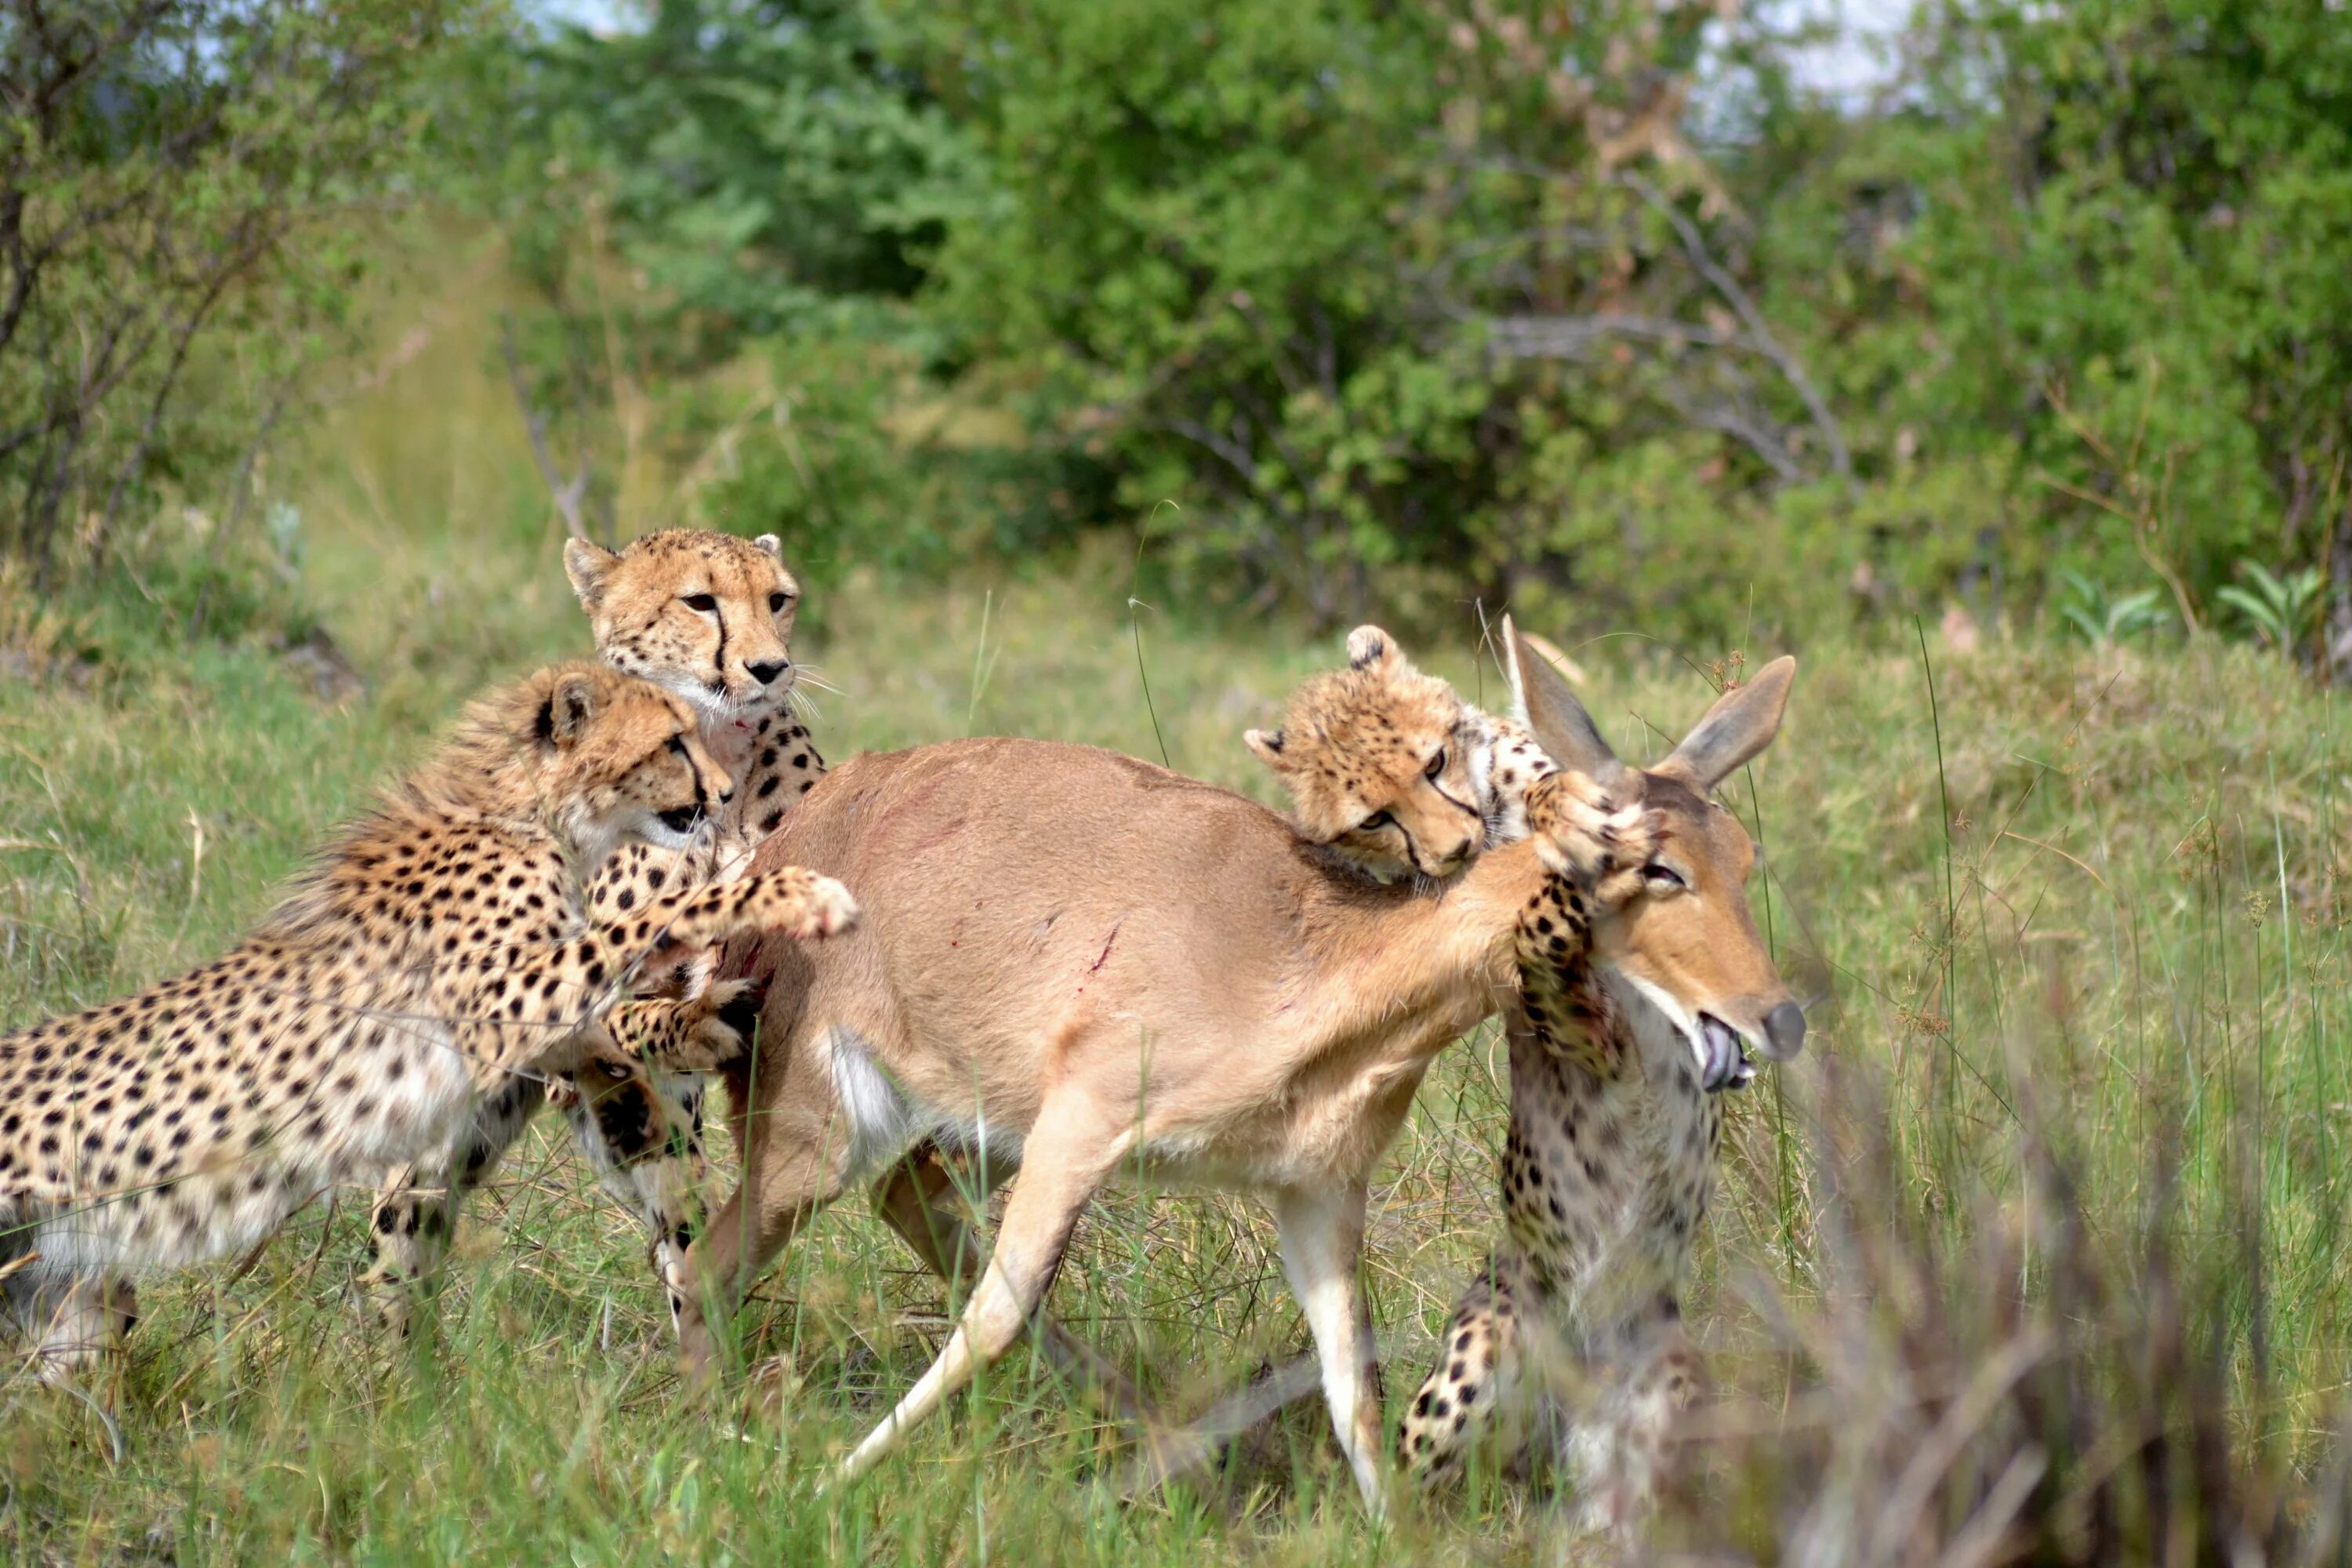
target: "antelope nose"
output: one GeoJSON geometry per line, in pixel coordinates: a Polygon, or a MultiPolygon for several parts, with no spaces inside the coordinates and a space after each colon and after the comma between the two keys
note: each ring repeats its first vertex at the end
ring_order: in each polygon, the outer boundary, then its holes
{"type": "Polygon", "coordinates": [[[1783,1002],[1771,1009],[1764,1020],[1764,1029],[1778,1059],[1793,1058],[1801,1052],[1806,1032],[1806,1021],[1802,1011],[1794,1002],[1783,1002]]]}
{"type": "Polygon", "coordinates": [[[763,686],[772,684],[790,668],[786,661],[752,664],[747,667],[750,673],[763,686]]]}

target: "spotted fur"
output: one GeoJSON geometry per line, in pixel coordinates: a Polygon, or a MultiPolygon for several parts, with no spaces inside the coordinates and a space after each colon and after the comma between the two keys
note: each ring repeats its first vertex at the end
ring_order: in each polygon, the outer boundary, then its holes
{"type": "MultiPolygon", "coordinates": [[[[655,682],[692,705],[703,742],[739,784],[693,844],[682,848],[639,841],[621,846],[594,879],[586,894],[592,921],[618,921],[676,891],[709,886],[740,874],[754,849],[824,772],[824,762],[789,705],[799,675],[788,647],[802,594],[772,534],[752,541],[703,530],[666,530],[644,536],[616,553],[577,539],[565,547],[564,568],[590,619],[599,658],[610,666],[655,682]]],[[[405,1173],[380,1197],[372,1229],[377,1258],[370,1278],[411,1279],[432,1268],[467,1191],[487,1176],[548,1097],[562,1109],[600,1183],[646,1226],[653,1265],[677,1313],[683,1256],[695,1233],[705,1163],[702,1142],[706,1079],[688,1064],[718,1065],[749,1036],[756,1002],[738,985],[707,992],[701,973],[677,978],[690,1015],[643,1010],[653,1005],[624,1005],[605,1025],[619,1050],[652,1063],[650,1104],[633,1092],[586,1094],[558,1079],[545,1095],[523,1090],[509,1107],[486,1106],[448,1173],[405,1173]],[[645,1025],[692,1016],[703,1044],[688,1053],[645,1025]]],[[[402,1321],[405,1304],[396,1296],[383,1300],[386,1319],[402,1321]]]]}
{"type": "MultiPolygon", "coordinates": [[[[656,903],[625,926],[589,922],[581,881],[629,836],[682,843],[688,824],[725,797],[730,784],[698,738],[692,710],[650,684],[590,665],[542,671],[474,707],[443,751],[341,834],[254,935],[221,959],[129,999],[46,1023],[0,1041],[0,1291],[50,1375],[61,1375],[126,1329],[134,1310],[130,1275],[195,1263],[255,1244],[325,1187],[374,1180],[402,1163],[443,1164],[468,1121],[531,1094],[517,1085],[592,1066],[605,1081],[625,1082],[638,1071],[598,1026],[646,961],[775,925],[837,928],[855,910],[838,885],[804,873],[656,903]]],[[[645,1022],[674,1038],[692,1031],[658,1014],[645,1022]]]]}
{"type": "Polygon", "coordinates": [[[1292,799],[1294,819],[1303,835],[1380,881],[1451,875],[1484,847],[1526,837],[1525,787],[1552,766],[1524,728],[1464,703],[1447,682],[1417,670],[1388,633],[1369,625],[1349,634],[1348,668],[1312,678],[1293,692],[1281,729],[1247,731],[1244,741],[1283,782],[1292,799]]]}
{"type": "Polygon", "coordinates": [[[1650,1488],[1669,1419],[1693,1394],[1696,1363],[1682,1324],[1678,1293],[1711,1193],[1722,1119],[1720,1096],[1704,1090],[1694,1055],[1681,1034],[1633,991],[1591,966],[1591,894],[1571,879],[1554,875],[1520,917],[1516,943],[1522,996],[1506,1019],[1510,1049],[1511,1120],[1500,1170],[1506,1235],[1486,1272],[1458,1304],[1434,1366],[1408,1406],[1400,1438],[1399,1462],[1426,1480],[1456,1474],[1475,1452],[1508,1463],[1524,1445],[1538,1406],[1547,1404],[1565,1420],[1564,1444],[1590,1523],[1620,1523],[1650,1488]]]}

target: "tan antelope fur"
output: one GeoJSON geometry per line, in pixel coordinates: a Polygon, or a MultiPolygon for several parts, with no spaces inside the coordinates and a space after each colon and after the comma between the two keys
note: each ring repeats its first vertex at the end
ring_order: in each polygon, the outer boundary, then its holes
{"type": "MultiPolygon", "coordinates": [[[[867,921],[845,942],[809,953],[766,942],[752,967],[770,980],[759,1061],[736,1074],[746,1177],[689,1258],[700,1292],[680,1325],[690,1362],[710,1355],[705,1305],[726,1306],[813,1211],[916,1138],[933,1135],[1018,1164],[992,1259],[937,1363],[845,1464],[861,1474],[1017,1334],[1042,1298],[1079,1210],[1112,1174],[1139,1170],[1155,1181],[1255,1191],[1275,1210],[1286,1270],[1317,1342],[1336,1433],[1367,1500],[1378,1505],[1384,1484],[1372,1350],[1357,1280],[1368,1180],[1436,1050],[1492,1010],[1514,984],[1516,921],[1554,876],[1589,887],[1648,862],[1644,819],[1575,775],[1554,775],[1530,791],[1533,839],[1490,853],[1432,894],[1375,885],[1255,803],[1147,764],[1084,747],[991,739],[853,760],[810,794],[759,858],[821,868],[858,887],[867,921]]],[[[1652,892],[1644,878],[1620,874],[1593,900],[1596,920],[1613,932],[1652,892]]],[[[1549,745],[1554,715],[1533,712],[1535,733],[1549,745]]]]}

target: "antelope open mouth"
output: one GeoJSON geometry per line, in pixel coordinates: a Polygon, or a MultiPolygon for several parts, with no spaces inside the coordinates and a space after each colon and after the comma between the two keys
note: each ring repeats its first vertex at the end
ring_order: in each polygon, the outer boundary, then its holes
{"type": "Polygon", "coordinates": [[[657,813],[658,819],[665,827],[681,835],[690,835],[700,822],[702,815],[698,807],[682,807],[657,813]]]}
{"type": "Polygon", "coordinates": [[[1735,1029],[1711,1014],[1701,1014],[1699,1019],[1701,1038],[1699,1044],[1703,1086],[1708,1091],[1743,1088],[1755,1077],[1755,1068],[1746,1054],[1740,1036],[1735,1029]]]}

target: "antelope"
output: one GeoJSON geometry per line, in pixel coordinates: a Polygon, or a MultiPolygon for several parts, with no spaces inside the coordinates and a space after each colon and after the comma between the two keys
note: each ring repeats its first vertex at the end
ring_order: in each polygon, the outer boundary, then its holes
{"type": "MultiPolygon", "coordinates": [[[[1039,1309],[1081,1210],[1114,1175],[1255,1194],[1272,1209],[1286,1275],[1310,1328],[1334,1432],[1369,1509],[1382,1510],[1386,1483],[1374,1345],[1358,1279],[1370,1177],[1437,1051],[1506,1002],[1517,984],[1516,922],[1557,881],[1591,918],[1595,965],[1637,976],[1706,1067],[1710,1018],[1768,1059],[1780,1055],[1774,1010],[1794,1003],[1762,950],[1736,879],[1703,879],[1670,889],[1652,854],[1663,839],[1710,850],[1726,840],[1720,826],[1680,822],[1708,787],[1761,751],[1777,731],[1791,669],[1723,697],[1659,770],[1623,769],[1605,789],[1582,773],[1555,773],[1528,791],[1529,838],[1487,852],[1432,891],[1371,883],[1257,802],[1136,760],[1081,745],[977,739],[852,759],[812,791],[760,852],[754,868],[789,862],[837,877],[858,892],[862,924],[816,951],[776,942],[730,955],[767,984],[758,1055],[728,1069],[742,1182],[691,1251],[680,1341],[690,1373],[707,1376],[714,1350],[709,1326],[817,1209],[926,1136],[1014,1173],[992,1249],[958,1323],[927,1373],[840,1465],[838,1480],[862,1476],[1021,1332],[1039,1309]]],[[[1516,713],[1555,759],[1604,754],[1596,726],[1556,672],[1507,627],[1516,713]]]]}

